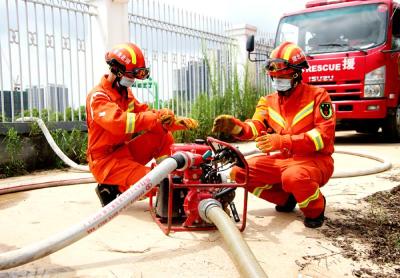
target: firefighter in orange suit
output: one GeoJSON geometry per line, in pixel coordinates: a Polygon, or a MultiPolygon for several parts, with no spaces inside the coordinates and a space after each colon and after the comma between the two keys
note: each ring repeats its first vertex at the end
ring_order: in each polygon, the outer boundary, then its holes
{"type": "Polygon", "coordinates": [[[154,158],[158,162],[170,154],[170,147],[173,141],[172,131],[196,128],[199,124],[193,119],[181,117],[176,117],[172,111],[166,108],[158,110],[150,109],[147,105],[139,102],[134,96],[130,88],[136,79],[142,80],[149,77],[149,70],[146,66],[143,54],[139,47],[131,43],[125,43],[113,47],[105,56],[106,62],[109,66],[110,72],[102,77],[100,83],[91,90],[86,99],[86,107],[88,134],[88,142],[87,157],[90,169],[99,184],[96,189],[97,194],[103,206],[105,206],[150,171],[145,165],[154,158]]]}
{"type": "MultiPolygon", "coordinates": [[[[275,93],[260,98],[252,118],[243,122],[230,115],[220,115],[214,121],[213,132],[222,132],[230,134],[241,140],[255,140],[258,148],[264,153],[249,159],[249,191],[259,197],[276,204],[276,211],[281,212],[292,212],[297,204],[305,216],[304,223],[306,227],[315,228],[323,226],[326,201],[320,190],[323,185],[327,183],[333,172],[334,164],[331,156],[334,151],[335,123],[335,116],[330,97],[325,89],[309,85],[302,82],[302,70],[309,67],[306,58],[301,48],[291,42],[284,42],[273,50],[267,62],[267,72],[271,78],[275,93]],[[279,151],[271,155],[267,154],[274,151],[279,151]]],[[[231,173],[231,177],[238,182],[242,182],[245,174],[241,168],[235,167],[231,173]]]]}

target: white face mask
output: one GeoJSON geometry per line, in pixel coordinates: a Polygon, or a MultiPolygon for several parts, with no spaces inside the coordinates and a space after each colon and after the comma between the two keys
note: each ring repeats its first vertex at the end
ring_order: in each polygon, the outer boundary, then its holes
{"type": "Polygon", "coordinates": [[[126,76],[122,76],[119,82],[120,85],[128,88],[129,88],[130,86],[131,88],[134,83],[135,79],[133,77],[133,79],[125,77],[126,76]]]}
{"type": "Polygon", "coordinates": [[[272,81],[272,86],[275,90],[283,92],[287,91],[291,89],[292,89],[291,79],[275,78],[272,81]]]}

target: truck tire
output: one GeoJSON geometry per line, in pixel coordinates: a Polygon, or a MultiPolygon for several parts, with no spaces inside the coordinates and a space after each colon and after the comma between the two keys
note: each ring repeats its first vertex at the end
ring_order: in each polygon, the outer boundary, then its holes
{"type": "Polygon", "coordinates": [[[393,142],[400,142],[400,104],[393,110],[387,112],[389,112],[384,124],[383,129],[383,133],[385,137],[386,138],[393,142]]]}

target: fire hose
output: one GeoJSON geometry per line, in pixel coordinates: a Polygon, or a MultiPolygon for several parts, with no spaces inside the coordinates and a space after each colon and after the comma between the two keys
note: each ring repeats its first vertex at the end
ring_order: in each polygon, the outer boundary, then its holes
{"type": "Polygon", "coordinates": [[[19,266],[38,259],[53,253],[69,245],[90,234],[110,221],[131,204],[150,191],[156,185],[170,173],[176,169],[185,169],[191,166],[192,160],[191,153],[185,152],[177,153],[163,161],[130,188],[113,201],[104,207],[98,212],[90,216],[81,222],[60,233],[54,235],[45,240],[29,245],[17,250],[14,250],[0,254],[0,270],[8,269],[14,267],[19,266]]]}
{"type": "MultiPolygon", "coordinates": [[[[384,158],[362,151],[352,151],[340,149],[335,149],[335,153],[345,154],[350,155],[362,157],[366,158],[380,162],[381,163],[373,167],[359,170],[335,170],[331,178],[340,178],[353,177],[374,174],[379,173],[387,170],[391,168],[392,166],[391,162],[384,158]]],[[[251,155],[262,154],[259,149],[253,149],[246,152],[242,152],[245,157],[247,157],[251,155]]]]}
{"type": "Polygon", "coordinates": [[[222,205],[216,200],[211,198],[202,200],[199,204],[199,211],[201,218],[207,222],[215,225],[221,233],[226,244],[230,252],[231,256],[239,271],[243,277],[267,277],[267,276],[262,268],[258,263],[256,258],[247,244],[243,239],[237,228],[230,218],[222,208],[222,205]]]}
{"type": "MultiPolygon", "coordinates": [[[[380,162],[381,163],[373,167],[354,171],[354,170],[335,170],[331,178],[342,178],[360,176],[374,174],[389,170],[392,166],[391,162],[383,158],[375,156],[375,155],[360,151],[355,152],[346,150],[336,150],[335,153],[338,153],[362,157],[380,162]]],[[[5,194],[36,189],[52,187],[70,185],[90,183],[96,182],[94,177],[86,177],[88,178],[83,178],[63,180],[53,181],[38,183],[34,183],[24,184],[16,186],[6,186],[0,188],[0,195],[5,194]]],[[[245,157],[261,153],[258,149],[254,149],[243,153],[245,157]]],[[[86,165],[77,165],[74,161],[74,165],[81,166],[83,167],[79,169],[83,169],[86,165]]],[[[66,164],[73,168],[75,167],[68,164],[66,164]]]]}
{"type": "MultiPolygon", "coordinates": [[[[391,162],[385,159],[386,158],[379,157],[373,154],[362,151],[352,151],[341,149],[336,149],[335,152],[336,153],[351,155],[367,158],[373,160],[380,162],[380,164],[370,168],[359,170],[343,170],[337,171],[335,168],[332,178],[339,178],[352,177],[373,174],[385,171],[391,168],[391,162]]],[[[72,168],[77,170],[89,172],[89,169],[87,165],[79,165],[77,164],[67,157],[57,145],[51,135],[42,119],[35,117],[24,117],[16,120],[19,121],[33,121],[37,123],[45,136],[50,145],[54,151],[64,163],[72,168]]],[[[255,148],[246,152],[242,152],[245,157],[248,156],[260,153],[261,152],[255,148]]]]}
{"type": "Polygon", "coordinates": [[[23,121],[25,122],[29,122],[31,121],[36,122],[43,133],[47,141],[53,150],[60,159],[67,165],[74,169],[86,172],[90,171],[88,166],[86,165],[79,165],[66,156],[63,152],[58,146],[52,137],[50,133],[42,119],[35,117],[21,117],[23,118],[19,118],[15,121],[19,122],[23,121]]]}

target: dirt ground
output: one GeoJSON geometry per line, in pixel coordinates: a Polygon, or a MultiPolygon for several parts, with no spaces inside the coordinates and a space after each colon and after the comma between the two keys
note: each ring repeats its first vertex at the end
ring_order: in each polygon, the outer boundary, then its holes
{"type": "MultiPolygon", "coordinates": [[[[391,270],[382,272],[382,270],[377,271],[371,268],[365,267],[358,269],[354,269],[353,274],[358,277],[363,277],[367,276],[384,278],[393,277],[400,277],[400,185],[388,191],[378,192],[361,200],[360,205],[364,208],[362,211],[353,209],[340,209],[335,211],[335,215],[329,218],[321,232],[335,243],[334,245],[340,247],[344,256],[355,261],[366,260],[370,260],[375,264],[383,268],[390,265],[396,266],[391,270]],[[356,246],[362,244],[362,249],[356,246]]],[[[393,177],[399,183],[400,177],[393,177]]]]}
{"type": "MultiPolygon", "coordinates": [[[[336,146],[337,150],[366,151],[386,158],[392,162],[392,169],[381,173],[357,177],[331,179],[321,190],[327,198],[326,221],[322,229],[306,229],[303,224],[303,217],[297,208],[294,213],[282,214],[276,212],[273,205],[250,195],[249,199],[247,225],[242,235],[268,277],[400,277],[400,144],[387,144],[378,136],[373,137],[347,132],[338,132],[336,146]]],[[[0,277],[236,277],[241,277],[229,255],[229,250],[218,231],[188,232],[175,232],[166,236],[151,219],[147,199],[135,203],[106,225],[97,231],[67,247],[43,258],[18,267],[0,271],[0,277]]],[[[99,210],[100,205],[94,192],[95,184],[80,184],[0,195],[0,253],[20,248],[47,238],[80,222],[99,210]]],[[[28,176],[0,180],[0,187],[30,183],[91,176],[73,171],[52,171],[32,174],[28,176]]],[[[377,165],[377,161],[336,153],[334,157],[336,171],[347,170],[360,170],[377,165]]],[[[235,200],[239,213],[242,208],[242,195],[239,189],[235,200]]],[[[254,147],[249,144],[238,147],[243,150],[254,147]]]]}

